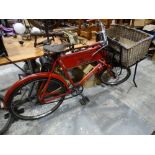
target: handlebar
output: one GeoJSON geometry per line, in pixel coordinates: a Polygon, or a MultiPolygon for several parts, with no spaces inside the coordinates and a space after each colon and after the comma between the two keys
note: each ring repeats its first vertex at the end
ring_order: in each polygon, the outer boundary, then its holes
{"type": "Polygon", "coordinates": [[[96,21],[97,20],[101,28],[101,30],[98,34],[100,35],[101,39],[100,38],[100,43],[102,43],[104,47],[105,42],[108,46],[108,42],[106,32],[105,27],[101,20],[99,19],[88,19],[87,22],[94,21],[96,21]]]}

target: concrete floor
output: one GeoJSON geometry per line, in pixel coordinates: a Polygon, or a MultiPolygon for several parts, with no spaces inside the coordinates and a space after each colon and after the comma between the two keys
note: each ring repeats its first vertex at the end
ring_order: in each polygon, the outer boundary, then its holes
{"type": "MultiPolygon", "coordinates": [[[[82,106],[79,102],[80,97],[73,98],[65,101],[57,111],[51,115],[39,120],[35,121],[19,121],[14,123],[6,134],[27,134],[31,135],[36,134],[53,134],[57,135],[70,134],[79,134],[83,135],[88,134],[134,134],[138,135],[145,134],[150,134],[155,128],[155,62],[149,60],[145,60],[139,63],[137,76],[136,79],[139,88],[135,88],[132,82],[132,78],[133,74],[126,82],[118,86],[113,87],[107,86],[102,87],[100,86],[92,87],[94,88],[85,89],[84,94],[88,96],[91,102],[84,106],[82,106]]],[[[1,89],[5,88],[15,82],[18,78],[17,73],[20,71],[12,65],[7,65],[5,66],[0,66],[0,87],[1,89]]],[[[22,63],[19,64],[22,65],[22,63]]]]}

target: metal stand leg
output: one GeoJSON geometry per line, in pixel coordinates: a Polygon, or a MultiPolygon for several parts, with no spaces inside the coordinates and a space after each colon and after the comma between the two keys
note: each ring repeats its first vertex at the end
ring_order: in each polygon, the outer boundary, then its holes
{"type": "Polygon", "coordinates": [[[133,82],[135,86],[136,88],[137,86],[137,85],[135,81],[135,79],[137,71],[138,62],[136,62],[135,71],[134,70],[133,82]]]}

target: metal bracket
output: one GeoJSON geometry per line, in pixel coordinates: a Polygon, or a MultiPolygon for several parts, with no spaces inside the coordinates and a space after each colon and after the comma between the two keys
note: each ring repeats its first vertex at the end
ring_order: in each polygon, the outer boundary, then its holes
{"type": "Polygon", "coordinates": [[[133,84],[134,82],[135,87],[138,87],[135,81],[137,70],[138,62],[136,62],[134,73],[133,80],[133,84]]]}

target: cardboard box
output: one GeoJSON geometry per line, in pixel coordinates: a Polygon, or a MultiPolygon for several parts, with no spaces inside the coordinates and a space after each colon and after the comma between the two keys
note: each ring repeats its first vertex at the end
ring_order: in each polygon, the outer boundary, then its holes
{"type": "Polygon", "coordinates": [[[152,20],[150,19],[135,19],[134,22],[134,26],[141,27],[145,26],[145,25],[153,23],[152,22],[152,20]]]}
{"type": "Polygon", "coordinates": [[[85,88],[90,88],[96,86],[96,81],[97,83],[96,79],[97,80],[94,75],[89,79],[87,79],[89,80],[85,82],[84,85],[85,88]]]}
{"type": "MultiPolygon", "coordinates": [[[[96,75],[91,76],[88,80],[88,81],[85,82],[84,87],[87,88],[95,87],[95,86],[100,84],[100,80],[99,79],[94,76],[96,75]]],[[[83,71],[85,74],[85,75],[89,73],[89,72],[95,67],[90,64],[86,66],[83,70],[83,71]]]]}

